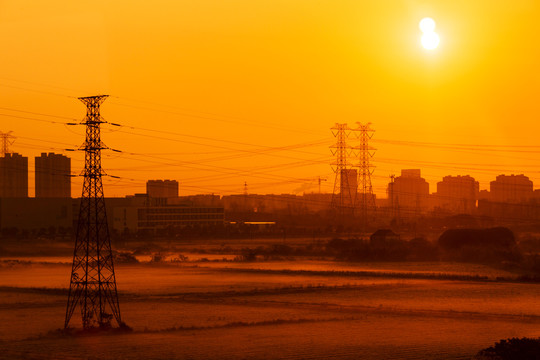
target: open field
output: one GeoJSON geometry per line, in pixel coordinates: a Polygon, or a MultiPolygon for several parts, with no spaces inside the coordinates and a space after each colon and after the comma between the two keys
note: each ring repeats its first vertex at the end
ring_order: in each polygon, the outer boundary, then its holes
{"type": "MultiPolygon", "coordinates": [[[[468,359],[479,350],[502,338],[540,336],[540,285],[506,281],[491,281],[496,276],[511,277],[511,273],[483,266],[452,263],[406,263],[352,264],[315,261],[238,263],[230,262],[205,262],[117,265],[117,277],[123,319],[135,330],[130,334],[77,337],[61,336],[53,332],[63,325],[70,265],[59,263],[16,262],[3,260],[0,264],[0,345],[0,358],[55,359],[258,359],[288,358],[295,359],[331,358],[342,359],[468,359]],[[479,275],[481,280],[449,280],[438,276],[443,274],[479,275]],[[402,278],[402,274],[421,274],[418,278],[402,278]],[[368,276],[379,270],[383,276],[368,276]],[[433,278],[421,278],[430,272],[433,278]]],[[[73,323],[77,325],[80,320],[74,316],[73,323]]]]}

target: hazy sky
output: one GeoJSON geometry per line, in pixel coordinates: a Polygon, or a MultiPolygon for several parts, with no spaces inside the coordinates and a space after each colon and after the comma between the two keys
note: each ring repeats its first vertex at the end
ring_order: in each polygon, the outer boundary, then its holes
{"type": "MultiPolygon", "coordinates": [[[[130,1],[0,0],[0,101],[1,131],[12,131],[17,138],[11,150],[27,155],[33,171],[33,157],[44,151],[58,152],[81,145],[85,128],[61,124],[83,118],[86,110],[76,97],[103,94],[112,95],[102,106],[102,116],[123,127],[104,125],[102,140],[109,146],[125,153],[104,152],[103,165],[107,173],[123,178],[104,180],[106,196],[144,192],[146,179],[178,179],[181,194],[208,193],[241,193],[245,180],[251,193],[270,193],[318,191],[317,177],[325,177],[321,191],[331,192],[334,180],[329,147],[334,140],[329,128],[338,123],[371,122],[375,132],[372,144],[375,148],[373,186],[377,194],[384,197],[389,176],[405,168],[421,168],[433,191],[443,175],[473,175],[485,189],[497,174],[525,173],[540,187],[540,174],[538,170],[540,95],[540,4],[531,0],[440,1],[358,0],[210,0],[130,1]],[[421,47],[418,23],[425,15],[435,19],[441,42],[437,49],[429,52],[421,47]]],[[[66,152],[72,159],[73,173],[81,173],[83,153],[66,152]]],[[[73,178],[73,196],[80,195],[81,178],[73,178]]],[[[33,195],[33,173],[29,190],[33,195]]]]}

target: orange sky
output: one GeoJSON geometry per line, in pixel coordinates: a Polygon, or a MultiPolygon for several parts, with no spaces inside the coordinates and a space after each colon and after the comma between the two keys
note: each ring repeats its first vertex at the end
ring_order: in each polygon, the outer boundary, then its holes
{"type": "MultiPolygon", "coordinates": [[[[107,197],[143,192],[146,179],[167,178],[180,181],[180,195],[199,193],[241,194],[245,180],[251,193],[270,193],[318,191],[317,177],[326,177],[321,190],[331,192],[334,178],[329,147],[334,141],[329,128],[337,123],[373,122],[375,147],[373,187],[377,194],[384,197],[389,174],[399,174],[401,168],[421,168],[433,191],[443,175],[470,174],[480,181],[480,189],[487,188],[497,174],[526,173],[540,188],[540,174],[537,168],[540,96],[540,4],[532,0],[440,1],[280,0],[60,1],[0,0],[0,101],[1,131],[13,131],[17,138],[12,150],[30,157],[30,169],[37,153],[75,147],[83,142],[83,127],[68,127],[60,123],[84,118],[85,108],[75,97],[102,94],[112,95],[102,106],[102,116],[124,127],[104,126],[102,139],[111,147],[125,152],[104,154],[103,166],[108,173],[123,178],[104,180],[107,197]],[[427,15],[435,19],[442,42],[432,53],[420,47],[419,20],[427,15]]],[[[83,153],[69,153],[75,174],[83,168],[83,153]]],[[[81,194],[81,178],[73,179],[73,196],[81,194]]],[[[30,192],[32,196],[34,174],[30,174],[30,192]]]]}

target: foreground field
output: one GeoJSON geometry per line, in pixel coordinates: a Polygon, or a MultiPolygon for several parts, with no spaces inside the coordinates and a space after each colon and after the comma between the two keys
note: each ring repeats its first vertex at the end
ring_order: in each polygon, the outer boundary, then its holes
{"type": "MultiPolygon", "coordinates": [[[[59,336],[54,330],[62,328],[70,269],[68,264],[4,262],[0,268],[0,359],[273,359],[277,358],[300,359],[468,359],[479,350],[502,338],[540,336],[540,285],[506,281],[491,281],[491,277],[512,275],[484,267],[455,264],[388,264],[337,264],[335,273],[331,272],[331,264],[309,261],[238,264],[226,262],[151,265],[145,264],[116,266],[122,317],[134,330],[131,334],[78,337],[59,336]],[[439,275],[450,274],[488,277],[475,280],[449,280],[439,275]],[[434,272],[432,278],[424,278],[431,268],[434,272]],[[402,276],[417,273],[419,278],[402,276]],[[378,271],[384,276],[368,276],[378,271]]],[[[75,325],[81,319],[73,318],[75,325]]]]}

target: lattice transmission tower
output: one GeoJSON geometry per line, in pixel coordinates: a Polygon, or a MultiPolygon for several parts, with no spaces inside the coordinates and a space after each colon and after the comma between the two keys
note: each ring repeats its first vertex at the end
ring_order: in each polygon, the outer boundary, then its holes
{"type": "Polygon", "coordinates": [[[352,214],[356,192],[356,172],[354,169],[350,169],[347,159],[351,149],[347,144],[347,139],[349,136],[351,130],[346,123],[341,124],[337,123],[331,129],[333,134],[336,139],[336,144],[332,145],[331,148],[332,153],[337,159],[331,164],[336,175],[335,178],[331,207],[336,209],[342,216],[348,209],[352,214]]]}
{"type": "Polygon", "coordinates": [[[371,123],[363,124],[358,122],[358,127],[354,130],[357,135],[360,142],[359,146],[354,148],[358,151],[358,158],[359,162],[355,165],[358,169],[358,194],[356,200],[356,204],[360,211],[362,226],[363,231],[367,223],[368,216],[375,210],[375,200],[372,187],[371,176],[373,173],[373,166],[370,161],[373,156],[376,149],[369,145],[369,141],[373,136],[374,130],[370,128],[371,123]]]}
{"type": "Polygon", "coordinates": [[[102,178],[105,174],[101,167],[101,150],[107,148],[100,139],[100,125],[107,122],[101,118],[99,108],[108,95],[78,98],[86,105],[87,109],[85,120],[80,123],[86,125],[86,139],[80,149],[85,151],[85,168],[82,173],[84,180],[77,229],[65,323],[67,329],[75,309],[80,306],[83,330],[98,329],[112,328],[111,320],[115,320],[120,328],[125,326],[121,319],[110,240],[103,189],[102,178]]]}
{"type": "Polygon", "coordinates": [[[15,136],[11,135],[12,131],[10,131],[6,133],[0,132],[0,137],[2,140],[1,157],[5,157],[6,154],[10,153],[10,149],[9,148],[14,142],[15,136]]]}

